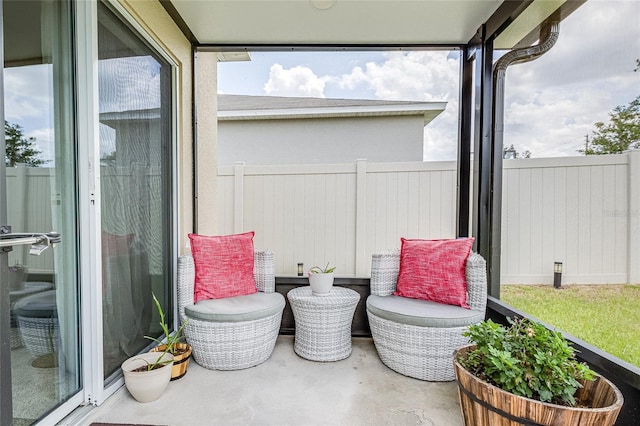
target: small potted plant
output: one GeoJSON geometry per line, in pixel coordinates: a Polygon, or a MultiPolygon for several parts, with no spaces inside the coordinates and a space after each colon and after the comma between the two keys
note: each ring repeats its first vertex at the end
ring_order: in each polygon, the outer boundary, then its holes
{"type": "Polygon", "coordinates": [[[510,326],[505,327],[490,320],[471,325],[464,335],[470,338],[472,345],[458,349],[454,355],[454,367],[462,412],[466,425],[523,424],[554,425],[613,425],[623,404],[622,394],[611,382],[594,372],[585,364],[577,361],[574,350],[559,332],[550,330],[542,324],[525,319],[509,320],[510,326]]]}
{"type": "Polygon", "coordinates": [[[9,273],[8,277],[9,283],[9,287],[10,291],[19,291],[23,289],[28,276],[28,267],[20,264],[16,264],[16,265],[9,267],[9,273]]]}
{"type": "Polygon", "coordinates": [[[328,262],[324,268],[317,266],[312,267],[308,272],[309,281],[313,295],[323,296],[329,294],[333,285],[335,267],[330,267],[328,262]]]}
{"type": "Polygon", "coordinates": [[[134,356],[124,361],[121,367],[123,371],[125,381],[125,385],[132,396],[139,402],[149,402],[157,400],[163,393],[170,382],[173,359],[173,355],[165,351],[158,353],[145,353],[134,356]]]}
{"type": "Polygon", "coordinates": [[[169,327],[165,320],[165,316],[161,304],[152,292],[153,299],[160,317],[159,323],[164,335],[164,339],[162,340],[148,336],[144,337],[154,341],[160,345],[150,350],[153,352],[167,352],[173,355],[173,367],[171,377],[171,381],[176,380],[182,377],[186,374],[189,362],[192,352],[191,346],[186,343],[182,342],[184,337],[182,333],[184,328],[188,321],[184,321],[179,328],[174,334],[170,333],[169,327]]]}

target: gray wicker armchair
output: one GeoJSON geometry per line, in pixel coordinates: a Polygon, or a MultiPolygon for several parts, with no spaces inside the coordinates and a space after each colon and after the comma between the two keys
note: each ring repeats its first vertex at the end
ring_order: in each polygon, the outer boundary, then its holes
{"type": "Polygon", "coordinates": [[[470,254],[466,262],[467,302],[471,309],[391,295],[396,289],[399,270],[400,250],[372,254],[371,293],[367,300],[367,314],[372,335],[378,354],[385,365],[404,375],[427,381],[450,381],[454,379],[453,360],[453,353],[456,348],[468,344],[468,340],[462,334],[470,324],[482,321],[485,316],[487,293],[486,264],[483,257],[475,253],[470,254]]]}
{"type": "Polygon", "coordinates": [[[271,356],[278,334],[285,302],[284,297],[275,291],[274,264],[273,253],[255,250],[254,255],[254,277],[259,292],[250,295],[200,301],[194,305],[194,292],[195,268],[193,259],[190,255],[182,256],[178,259],[178,302],[180,322],[189,319],[183,334],[192,348],[194,360],[203,367],[216,370],[235,370],[255,366],[265,361],[271,356]]]}

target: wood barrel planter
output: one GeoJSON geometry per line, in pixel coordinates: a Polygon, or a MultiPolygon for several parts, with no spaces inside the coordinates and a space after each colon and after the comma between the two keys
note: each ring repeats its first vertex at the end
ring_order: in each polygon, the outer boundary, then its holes
{"type": "Polygon", "coordinates": [[[502,390],[478,378],[462,367],[458,361],[458,356],[465,358],[467,353],[476,347],[471,345],[458,349],[454,354],[454,368],[460,404],[466,426],[514,426],[518,425],[537,426],[558,426],[562,425],[599,426],[614,425],[624,401],[622,394],[616,386],[600,375],[593,381],[582,382],[584,387],[578,390],[576,397],[579,407],[570,407],[542,402],[513,394],[502,390]]]}
{"type": "MultiPolygon", "coordinates": [[[[179,343],[175,345],[179,349],[185,350],[185,352],[174,356],[173,367],[172,369],[171,380],[172,381],[182,378],[186,374],[190,358],[191,358],[192,350],[191,346],[185,343],[179,343]]],[[[150,350],[153,352],[160,352],[165,351],[166,345],[161,345],[150,350]]]]}

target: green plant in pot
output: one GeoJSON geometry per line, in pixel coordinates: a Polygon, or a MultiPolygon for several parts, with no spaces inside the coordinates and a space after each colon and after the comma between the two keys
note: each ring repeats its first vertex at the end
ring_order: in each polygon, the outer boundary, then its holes
{"type": "Polygon", "coordinates": [[[333,284],[335,267],[331,267],[328,262],[327,265],[323,268],[315,266],[310,269],[308,273],[309,281],[313,295],[324,296],[330,294],[333,284]]]}
{"type": "Polygon", "coordinates": [[[464,335],[470,339],[472,345],[458,349],[454,357],[454,366],[463,416],[467,425],[512,425],[528,424],[551,425],[613,425],[623,403],[622,394],[613,384],[576,359],[575,351],[561,333],[549,329],[542,324],[525,319],[508,319],[510,324],[507,328],[490,320],[471,325],[464,335]]]}
{"type": "Polygon", "coordinates": [[[186,320],[182,323],[176,332],[172,334],[166,321],[164,312],[160,303],[156,296],[152,293],[153,299],[160,318],[159,324],[163,332],[164,337],[162,340],[149,336],[144,337],[154,341],[160,345],[150,351],[155,352],[167,352],[174,356],[171,380],[176,380],[182,377],[186,374],[192,351],[191,346],[184,342],[183,330],[189,320],[186,320]]]}

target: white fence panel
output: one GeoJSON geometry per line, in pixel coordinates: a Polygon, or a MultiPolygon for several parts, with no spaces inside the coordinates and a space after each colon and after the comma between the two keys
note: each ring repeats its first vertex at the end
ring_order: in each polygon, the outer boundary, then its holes
{"type": "MultiPolygon", "coordinates": [[[[256,247],[272,250],[276,257],[276,274],[295,275],[297,262],[303,262],[306,268],[331,261],[340,276],[369,276],[371,254],[375,251],[399,247],[401,238],[451,238],[455,236],[456,213],[455,208],[456,166],[454,162],[420,163],[370,163],[359,161],[355,164],[280,166],[236,166],[218,168],[218,232],[224,235],[251,229],[256,231],[256,247]]],[[[501,266],[503,283],[553,283],[553,261],[564,262],[563,283],[639,283],[640,277],[640,150],[620,155],[542,159],[509,160],[504,162],[501,266]]],[[[57,199],[51,188],[53,168],[7,167],[8,214],[15,231],[50,231],[51,206],[57,199]]],[[[52,272],[54,251],[46,251],[38,257],[28,255],[28,248],[19,248],[10,253],[10,264],[20,263],[28,266],[32,272],[52,272]]],[[[137,188],[141,193],[156,192],[157,172],[145,173],[134,182],[128,178],[103,170],[104,184],[115,179],[122,184],[113,188],[137,188]]],[[[106,215],[104,219],[109,232],[134,232],[139,230],[117,228],[125,222],[106,215]]],[[[155,224],[163,207],[156,199],[146,201],[153,203],[154,216],[145,219],[155,224]]],[[[162,242],[157,236],[147,236],[146,240],[156,248],[162,242]]],[[[152,267],[160,267],[159,259],[151,259],[152,267]]]]}
{"type": "MultiPolygon", "coordinates": [[[[365,223],[367,236],[365,249],[366,257],[370,264],[371,254],[376,251],[400,247],[400,237],[434,239],[455,238],[456,176],[456,164],[452,162],[428,163],[389,163],[369,164],[367,168],[367,194],[365,223]]],[[[370,274],[370,265],[367,265],[365,275],[370,274]]]]}
{"type": "MultiPolygon", "coordinates": [[[[52,202],[58,202],[51,189],[55,168],[45,168],[18,166],[6,168],[7,182],[7,212],[9,223],[12,227],[13,232],[48,232],[54,230],[51,221],[52,202]]],[[[54,250],[47,250],[39,256],[29,255],[30,246],[16,246],[9,254],[9,266],[17,264],[26,265],[31,273],[51,273],[54,268],[54,250]]]]}
{"type": "Polygon", "coordinates": [[[504,162],[501,269],[503,283],[551,283],[553,278],[553,261],[563,262],[563,283],[627,283],[628,199],[628,155],[510,160],[504,162]]]}
{"type": "Polygon", "coordinates": [[[315,265],[330,262],[344,274],[353,274],[355,267],[355,165],[334,165],[321,168],[317,166],[252,166],[219,168],[219,197],[224,200],[217,229],[223,234],[252,230],[256,231],[255,242],[256,247],[274,251],[277,273],[294,275],[297,270],[297,263],[302,262],[307,269],[315,265]],[[237,198],[241,198],[242,224],[239,230],[231,209],[237,198]],[[235,171],[243,174],[243,191],[231,186],[239,180],[228,177],[235,171]]]}
{"type": "Polygon", "coordinates": [[[415,238],[452,238],[455,231],[455,191],[456,171],[454,162],[376,164],[359,161],[355,164],[288,166],[248,166],[220,167],[219,172],[219,200],[222,204],[218,227],[220,233],[225,234],[247,230],[256,230],[255,247],[273,250],[276,262],[276,273],[280,275],[295,275],[299,261],[307,268],[329,262],[337,267],[337,274],[343,276],[369,276],[371,254],[375,251],[400,247],[400,237],[415,238]],[[242,199],[240,220],[231,209],[238,199],[242,199]],[[238,220],[243,223],[238,228],[238,220]]]}

